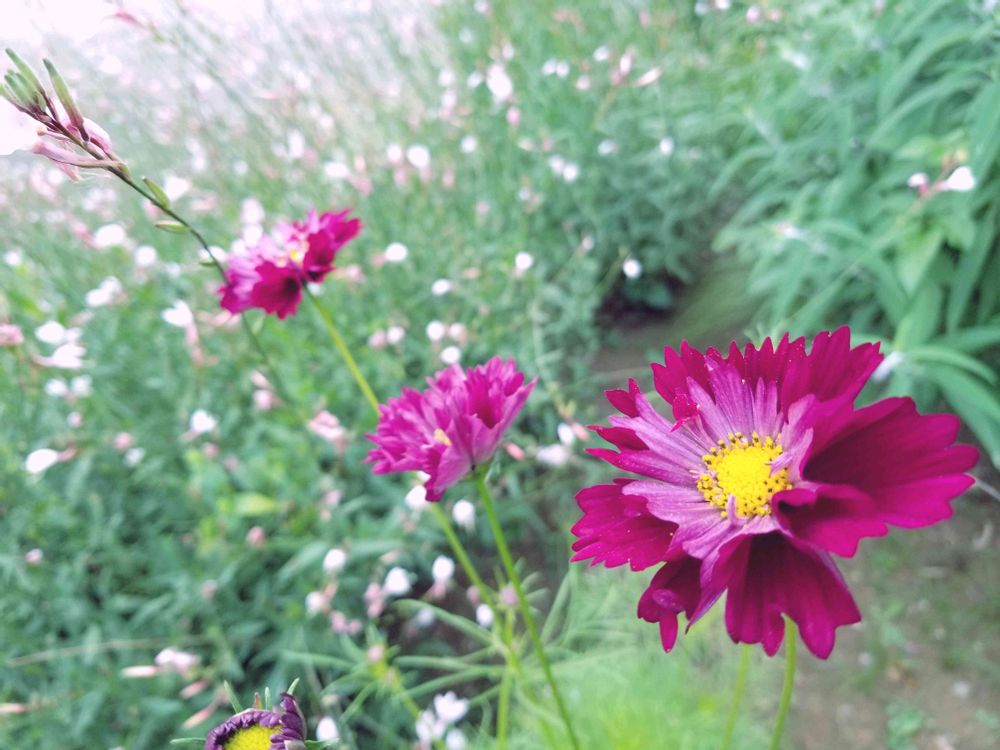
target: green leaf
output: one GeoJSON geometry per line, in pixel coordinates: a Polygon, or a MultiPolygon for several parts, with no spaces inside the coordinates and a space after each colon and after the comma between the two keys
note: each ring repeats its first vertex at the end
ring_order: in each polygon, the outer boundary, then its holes
{"type": "Polygon", "coordinates": [[[83,117],[71,95],[67,86],[53,64],[48,59],[44,59],[43,62],[58,98],[63,107],[70,118],[72,123],[78,128],[83,128],[83,117]]]}
{"type": "Polygon", "coordinates": [[[179,234],[187,233],[189,230],[186,226],[178,222],[172,221],[161,221],[155,223],[154,226],[159,229],[172,233],[179,234]]]}
{"type": "Polygon", "coordinates": [[[237,515],[245,517],[272,515],[279,512],[281,507],[277,500],[269,496],[253,492],[239,493],[235,498],[234,510],[237,515]]]}
{"type": "Polygon", "coordinates": [[[152,193],[156,199],[158,205],[162,208],[168,208],[170,205],[170,201],[164,190],[154,181],[147,177],[143,177],[142,180],[152,193]]]}
{"type": "Polygon", "coordinates": [[[6,53],[16,66],[18,71],[28,86],[29,90],[40,98],[41,102],[45,102],[45,90],[40,81],[30,66],[11,49],[7,48],[6,53]]]}
{"type": "Polygon", "coordinates": [[[235,713],[239,713],[244,710],[242,704],[228,681],[224,681],[223,685],[226,693],[235,713]]]}
{"type": "Polygon", "coordinates": [[[997,383],[997,375],[990,367],[967,355],[946,347],[929,344],[910,348],[906,351],[906,355],[918,361],[935,362],[951,365],[959,368],[979,377],[992,384],[997,383]]]}

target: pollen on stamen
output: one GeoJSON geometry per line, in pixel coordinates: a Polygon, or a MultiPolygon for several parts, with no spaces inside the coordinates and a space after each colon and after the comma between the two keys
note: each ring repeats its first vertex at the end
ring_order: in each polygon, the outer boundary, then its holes
{"type": "Polygon", "coordinates": [[[762,441],[758,433],[752,433],[750,442],[740,431],[728,434],[728,441],[719,440],[719,448],[712,447],[709,453],[702,456],[705,470],[699,473],[697,488],[708,502],[718,508],[723,517],[728,517],[729,496],[734,496],[736,513],[740,517],[765,516],[771,513],[770,500],[776,492],[791,488],[787,469],[772,472],[772,462],[782,454],[782,446],[769,436],[762,441]]]}

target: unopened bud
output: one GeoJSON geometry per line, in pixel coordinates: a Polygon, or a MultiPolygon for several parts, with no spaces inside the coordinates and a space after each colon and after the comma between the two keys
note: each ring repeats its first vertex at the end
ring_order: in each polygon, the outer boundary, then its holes
{"type": "Polygon", "coordinates": [[[89,137],[86,131],[82,114],[76,105],[64,81],[52,63],[47,58],[43,62],[57,96],[72,124],[79,132],[84,141],[89,141],[89,137]]]}

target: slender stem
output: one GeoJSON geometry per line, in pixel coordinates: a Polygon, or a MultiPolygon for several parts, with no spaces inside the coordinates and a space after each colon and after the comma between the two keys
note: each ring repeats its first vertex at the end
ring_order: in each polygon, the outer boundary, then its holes
{"type": "MultiPolygon", "coordinates": [[[[509,658],[501,681],[497,715],[497,750],[506,750],[508,725],[509,721],[509,709],[512,685],[512,676],[513,668],[509,658]]],[[[512,643],[513,637],[513,630],[511,618],[509,614],[505,618],[503,625],[503,638],[506,643],[512,643]]]]}
{"type": "MultiPolygon", "coordinates": [[[[346,343],[340,334],[330,315],[315,296],[306,287],[304,291],[319,314],[333,343],[340,353],[377,418],[381,415],[379,402],[366,378],[360,370],[346,343]]],[[[478,591],[481,600],[496,612],[496,607],[490,590],[482,580],[444,510],[436,503],[432,503],[432,510],[452,550],[466,575],[478,591]]]]}
{"type": "Polygon", "coordinates": [[[778,711],[770,744],[768,750],[777,750],[785,726],[793,695],[797,655],[797,629],[793,621],[787,619],[785,642],[785,670],[784,681],[778,711]]]}
{"type": "MultiPolygon", "coordinates": [[[[411,716],[415,723],[419,720],[421,712],[419,707],[402,683],[398,671],[393,674],[388,676],[387,682],[389,683],[392,690],[411,716]]],[[[444,750],[444,744],[438,739],[431,739],[432,745],[439,750],[444,750]]]]}
{"type": "Polygon", "coordinates": [[[720,746],[720,750],[728,750],[731,742],[741,705],[744,697],[750,663],[751,647],[743,644],[740,651],[740,657],[734,690],[723,740],[720,746]]]}
{"type": "Polygon", "coordinates": [[[331,339],[341,355],[361,391],[377,417],[380,413],[379,401],[359,368],[346,343],[339,332],[330,314],[308,288],[304,286],[304,292],[311,302],[322,320],[331,339]]]}
{"type": "MultiPolygon", "coordinates": [[[[198,230],[167,205],[163,203],[154,195],[135,182],[127,172],[118,168],[111,168],[107,170],[142,196],[165,214],[184,226],[202,247],[224,281],[226,277],[224,268],[205,238],[198,230]]],[[[274,382],[277,391],[286,402],[293,403],[278,371],[271,361],[269,356],[245,315],[240,315],[241,324],[257,353],[266,365],[270,377],[274,382]]],[[[90,152],[84,143],[78,142],[79,146],[90,152]]]]}
{"type": "Polygon", "coordinates": [[[564,724],[566,728],[571,745],[575,750],[579,750],[580,746],[576,737],[568,711],[558,687],[550,663],[546,654],[519,575],[516,569],[490,494],[485,482],[482,470],[475,473],[475,481],[484,505],[503,565],[517,596],[519,608],[535,652],[538,658],[564,724]]]}
{"type": "Polygon", "coordinates": [[[442,509],[439,503],[431,503],[432,510],[465,574],[472,583],[479,595],[480,600],[489,606],[497,616],[496,607],[491,590],[486,586],[457,535],[446,512],[442,509]]]}

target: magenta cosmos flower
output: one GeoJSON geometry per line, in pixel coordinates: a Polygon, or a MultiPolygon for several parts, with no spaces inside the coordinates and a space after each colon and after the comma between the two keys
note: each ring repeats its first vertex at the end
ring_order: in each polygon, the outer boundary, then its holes
{"type": "Polygon", "coordinates": [[[248,249],[246,255],[232,257],[226,272],[226,283],[218,289],[222,307],[236,315],[250,308],[259,308],[282,319],[295,313],[302,297],[302,288],[308,283],[320,283],[333,269],[335,256],[342,247],[359,233],[362,223],[356,218],[349,218],[349,209],[338,213],[327,212],[319,215],[311,209],[305,221],[278,225],[273,236],[264,236],[257,245],[248,249]]]}
{"type": "Polygon", "coordinates": [[[278,710],[247,709],[232,717],[213,729],[207,736],[204,750],[305,750],[306,727],[304,718],[294,698],[288,693],[283,693],[278,710]]]}
{"type": "Polygon", "coordinates": [[[495,357],[486,363],[463,371],[457,364],[445,369],[428,379],[428,388],[422,392],[407,388],[381,408],[381,414],[375,434],[366,436],[377,446],[366,457],[376,474],[421,471],[429,475],[426,485],[428,500],[438,501],[445,490],[467,476],[477,467],[488,464],[504,434],[523,407],[538,378],[525,384],[525,375],[518,370],[515,362],[495,357]]]}
{"type": "Polygon", "coordinates": [[[629,563],[634,571],[664,563],[639,601],[638,616],[660,626],[662,645],[669,652],[677,638],[679,613],[685,613],[689,628],[726,591],[725,627],[735,642],[758,643],[772,656],[783,642],[785,613],[797,624],[805,644],[817,657],[826,658],[833,648],[836,627],[861,620],[859,611],[831,555],[853,556],[861,538],[886,535],[889,525],[915,529],[950,517],[951,501],[974,482],[966,473],[979,457],[974,447],[954,444],[960,422],[952,415],[919,415],[909,398],[889,398],[859,409],[853,403],[881,359],[876,343],[851,348],[848,328],[818,335],[808,353],[804,339],[765,340],[760,348],[731,345],[727,356],[711,348],[703,354],[684,343],[679,353],[667,347],[664,364],[652,364],[655,391],[672,407],[673,420],[661,415],[632,380],[628,389],[607,391],[608,400],[622,415],[610,417],[611,426],[593,428],[617,449],[593,449],[589,452],[634,476],[582,490],[576,497],[584,515],[574,527],[576,559],[613,566],[629,563]]]}

